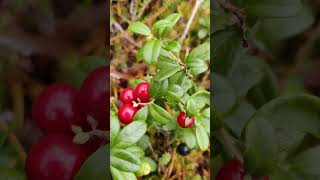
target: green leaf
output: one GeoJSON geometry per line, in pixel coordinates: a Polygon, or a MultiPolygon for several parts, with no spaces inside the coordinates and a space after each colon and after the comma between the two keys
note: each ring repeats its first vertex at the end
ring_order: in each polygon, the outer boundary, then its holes
{"type": "Polygon", "coordinates": [[[201,150],[207,150],[209,146],[209,138],[207,133],[204,127],[202,126],[197,126],[196,129],[196,136],[197,142],[201,150]]]}
{"type": "Polygon", "coordinates": [[[166,40],[168,41],[164,41],[164,49],[165,49],[176,54],[178,54],[180,52],[181,48],[181,46],[179,42],[178,41],[170,40],[166,40]]]}
{"type": "Polygon", "coordinates": [[[110,158],[110,163],[112,167],[116,168],[121,171],[129,172],[133,172],[138,170],[140,167],[141,162],[139,158],[132,153],[128,151],[120,149],[114,149],[111,151],[110,158]]]}
{"type": "Polygon", "coordinates": [[[245,148],[246,146],[245,155],[245,163],[246,167],[251,174],[258,176],[269,174],[276,165],[277,159],[277,144],[273,142],[276,139],[275,132],[273,128],[267,120],[263,118],[253,119],[255,120],[250,121],[246,129],[245,140],[245,148]]]}
{"type": "Polygon", "coordinates": [[[236,91],[237,95],[240,96],[245,96],[249,90],[260,82],[261,82],[264,76],[264,70],[260,62],[261,60],[252,56],[246,55],[248,54],[245,54],[238,56],[237,60],[234,64],[230,71],[228,78],[236,91]]]}
{"type": "Polygon", "coordinates": [[[143,150],[138,146],[132,146],[126,149],[126,151],[128,151],[135,155],[136,156],[140,158],[144,156],[145,154],[143,150]]]}
{"type": "Polygon", "coordinates": [[[183,129],[183,131],[184,139],[186,143],[189,148],[194,148],[197,142],[196,137],[192,129],[190,128],[186,129],[183,129]]]}
{"type": "Polygon", "coordinates": [[[112,166],[110,166],[112,176],[114,180],[137,180],[136,176],[133,173],[123,172],[117,169],[112,166]]]}
{"type": "Polygon", "coordinates": [[[158,60],[160,53],[161,45],[161,41],[157,39],[155,40],[148,41],[144,46],[143,49],[144,52],[143,53],[145,61],[148,64],[154,65],[155,64],[159,61],[158,60]]]}
{"type": "Polygon", "coordinates": [[[141,22],[133,22],[135,23],[131,23],[128,28],[131,31],[135,33],[147,36],[151,36],[152,34],[148,26],[141,22]]]}
{"type": "Polygon", "coordinates": [[[320,178],[320,168],[319,164],[320,158],[319,154],[320,152],[320,146],[319,146],[312,148],[308,149],[301,153],[297,155],[294,159],[290,160],[290,164],[289,166],[290,170],[298,174],[302,175],[315,176],[318,178],[320,178]]]}
{"type": "Polygon", "coordinates": [[[157,64],[157,72],[154,78],[157,81],[162,81],[166,79],[167,79],[173,75],[177,72],[181,70],[181,68],[177,61],[172,59],[164,58],[160,58],[157,64]]]}
{"type": "Polygon", "coordinates": [[[134,121],[121,130],[119,134],[117,140],[117,144],[113,147],[121,148],[125,148],[130,146],[134,144],[139,141],[140,138],[146,133],[147,127],[146,123],[142,121],[134,121]]]}
{"type": "Polygon", "coordinates": [[[173,120],[173,118],[166,110],[159,106],[155,104],[151,104],[149,107],[149,112],[154,121],[155,121],[161,124],[167,124],[168,122],[173,120]]]}
{"type": "Polygon", "coordinates": [[[227,113],[235,106],[236,102],[236,96],[234,90],[228,81],[223,77],[219,75],[213,74],[212,77],[212,82],[216,82],[215,83],[211,83],[212,96],[213,104],[214,107],[216,112],[222,115],[224,115],[227,113]]]}
{"type": "Polygon", "coordinates": [[[138,141],[136,145],[143,149],[145,151],[149,146],[150,141],[148,136],[147,135],[143,135],[139,141],[138,141]]]}
{"type": "Polygon", "coordinates": [[[110,177],[109,172],[106,165],[108,164],[109,160],[109,152],[110,148],[109,145],[105,145],[105,146],[100,148],[93,154],[89,157],[81,167],[75,178],[76,180],[99,179],[105,179],[109,177],[110,177]]]}
{"type": "Polygon", "coordinates": [[[181,17],[181,15],[177,13],[173,13],[169,15],[164,19],[171,21],[174,26],[177,22],[178,22],[181,17]]]}
{"type": "Polygon", "coordinates": [[[173,13],[173,14],[168,15],[165,19],[157,21],[154,25],[153,24],[152,30],[154,33],[159,35],[159,37],[162,37],[166,35],[178,21],[179,20],[181,16],[177,13],[173,13]]]}
{"type": "Polygon", "coordinates": [[[284,153],[300,144],[306,134],[307,133],[316,134],[320,134],[320,118],[318,113],[320,110],[320,101],[318,97],[307,95],[295,95],[291,96],[286,96],[277,98],[273,100],[266,104],[256,112],[252,118],[252,120],[259,119],[265,119],[269,121],[271,125],[275,130],[276,136],[273,143],[278,144],[279,146],[278,152],[284,153]]]}
{"type": "Polygon", "coordinates": [[[116,139],[120,130],[120,125],[117,115],[116,115],[112,113],[111,112],[110,118],[111,116],[110,121],[110,142],[112,147],[116,141],[116,139]]]}
{"type": "Polygon", "coordinates": [[[217,32],[212,35],[212,42],[216,42],[212,44],[212,52],[211,50],[212,56],[211,69],[212,69],[217,73],[221,74],[222,75],[227,75],[229,71],[232,66],[234,61],[239,55],[243,51],[242,42],[242,37],[238,27],[232,26],[220,31],[217,32]]]}
{"type": "Polygon", "coordinates": [[[292,36],[296,35],[304,31],[312,25],[314,21],[314,18],[309,9],[305,8],[306,7],[301,7],[301,9],[294,15],[286,17],[280,18],[270,18],[261,20],[255,25],[256,37],[267,45],[271,46],[276,42],[277,42],[282,39],[291,37],[292,36]]]}
{"type": "Polygon", "coordinates": [[[23,174],[14,169],[4,168],[0,168],[0,180],[26,180],[26,179],[23,174]]]}
{"type": "Polygon", "coordinates": [[[189,55],[188,54],[187,60],[190,59],[200,59],[204,61],[210,60],[210,41],[209,43],[208,41],[204,43],[192,50],[189,55]]]}
{"type": "Polygon", "coordinates": [[[154,34],[158,34],[159,39],[160,38],[166,35],[170,30],[173,26],[173,24],[170,20],[162,19],[164,20],[160,20],[155,23],[154,24],[152,27],[152,31],[154,34]]]}
{"type": "Polygon", "coordinates": [[[184,71],[180,71],[176,73],[169,78],[169,84],[174,84],[183,85],[186,80],[187,80],[187,76],[185,72],[184,71]]]}
{"type": "Polygon", "coordinates": [[[168,79],[166,79],[162,81],[157,81],[153,79],[152,79],[150,87],[150,95],[151,97],[156,99],[158,98],[162,98],[165,94],[168,87],[168,79]]]}
{"type": "Polygon", "coordinates": [[[283,18],[292,16],[296,15],[302,6],[301,1],[299,0],[284,0],[280,1],[274,0],[261,0],[257,1],[253,0],[238,0],[239,4],[248,14],[248,16],[262,18],[283,18]]]}
{"type": "Polygon", "coordinates": [[[157,163],[152,159],[148,157],[144,157],[142,158],[145,162],[149,162],[147,163],[149,164],[151,168],[151,172],[155,172],[157,169],[157,163]]]}
{"type": "Polygon", "coordinates": [[[191,116],[197,115],[200,111],[201,110],[206,106],[210,106],[210,93],[206,91],[200,91],[190,96],[190,97],[187,102],[186,105],[187,114],[191,116]]]}
{"type": "Polygon", "coordinates": [[[135,115],[133,119],[133,121],[146,121],[148,114],[148,106],[144,106],[146,107],[141,108],[135,115]]]}
{"type": "Polygon", "coordinates": [[[243,129],[249,120],[255,112],[255,108],[250,104],[244,101],[242,101],[238,103],[229,114],[224,117],[223,120],[232,130],[236,135],[236,136],[240,137],[243,129]]]}
{"type": "Polygon", "coordinates": [[[136,55],[136,61],[139,62],[143,60],[144,58],[144,47],[143,47],[139,49],[136,55]]]}
{"type": "Polygon", "coordinates": [[[208,30],[203,28],[204,29],[200,29],[198,32],[198,37],[201,39],[205,38],[208,34],[209,33],[208,30]]]}
{"type": "Polygon", "coordinates": [[[188,58],[185,62],[185,63],[188,67],[191,74],[195,76],[200,74],[208,70],[208,66],[206,62],[200,59],[194,59],[188,58]]]}
{"type": "Polygon", "coordinates": [[[166,95],[166,99],[170,102],[179,102],[181,97],[182,97],[184,93],[183,89],[179,85],[175,84],[170,84],[167,90],[166,95]]]}

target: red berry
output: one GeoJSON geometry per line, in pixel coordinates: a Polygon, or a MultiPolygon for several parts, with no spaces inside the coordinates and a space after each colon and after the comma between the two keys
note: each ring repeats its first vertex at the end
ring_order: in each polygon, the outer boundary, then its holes
{"type": "Polygon", "coordinates": [[[87,152],[78,145],[72,143],[72,136],[64,134],[56,134],[54,135],[50,135],[44,139],[43,139],[37,144],[32,147],[28,155],[26,162],[26,171],[27,179],[34,180],[73,180],[76,174],[87,157],[87,152]]]}
{"type": "Polygon", "coordinates": [[[138,98],[142,101],[140,102],[148,102],[150,99],[149,92],[150,84],[146,82],[144,82],[139,84],[138,84],[136,88],[135,89],[134,93],[135,93],[137,100],[138,98]]]}
{"type": "Polygon", "coordinates": [[[192,126],[194,123],[194,117],[187,117],[186,113],[185,112],[181,112],[177,118],[177,121],[180,127],[184,128],[188,128],[192,126]]]}
{"type": "Polygon", "coordinates": [[[120,100],[125,104],[132,104],[132,100],[133,102],[136,98],[134,92],[134,90],[133,89],[129,87],[130,88],[126,88],[121,91],[120,96],[120,100]]]}
{"type": "Polygon", "coordinates": [[[108,120],[110,111],[109,110],[109,67],[105,66],[96,69],[90,73],[84,81],[79,94],[79,102],[81,109],[84,114],[86,120],[87,116],[91,116],[98,121],[98,129],[103,130],[108,130],[110,129],[108,120]]]}
{"type": "Polygon", "coordinates": [[[118,117],[121,123],[124,124],[130,124],[132,121],[134,116],[137,111],[137,109],[130,104],[126,104],[120,108],[118,112],[118,117]]]}
{"type": "Polygon", "coordinates": [[[77,120],[79,117],[77,106],[75,102],[77,93],[77,90],[73,87],[69,85],[61,83],[57,83],[48,87],[41,92],[34,102],[32,110],[32,116],[33,118],[41,129],[48,133],[58,133],[71,132],[71,123],[77,120]]]}
{"type": "Polygon", "coordinates": [[[240,161],[236,160],[230,160],[220,169],[216,177],[216,180],[243,180],[245,175],[245,171],[244,167],[240,161]]]}

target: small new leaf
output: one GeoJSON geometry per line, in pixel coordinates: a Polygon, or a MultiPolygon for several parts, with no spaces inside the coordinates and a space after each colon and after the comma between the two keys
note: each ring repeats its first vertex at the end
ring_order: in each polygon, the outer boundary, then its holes
{"type": "Polygon", "coordinates": [[[128,28],[131,31],[135,33],[147,36],[151,36],[152,35],[151,31],[148,26],[141,22],[135,22],[131,24],[130,24],[128,28]]]}

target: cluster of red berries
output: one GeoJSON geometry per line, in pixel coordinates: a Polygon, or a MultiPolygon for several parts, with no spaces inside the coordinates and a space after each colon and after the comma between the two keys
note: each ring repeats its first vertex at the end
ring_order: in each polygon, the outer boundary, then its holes
{"type": "Polygon", "coordinates": [[[130,124],[133,120],[133,118],[136,113],[136,112],[143,106],[139,105],[135,108],[134,103],[146,103],[150,101],[150,97],[149,92],[150,84],[146,82],[141,82],[143,83],[138,84],[135,89],[133,89],[129,87],[122,90],[120,94],[120,99],[123,104],[123,106],[119,109],[118,113],[118,117],[121,123],[124,124],[130,124]]]}
{"type": "MultiPolygon", "coordinates": [[[[150,90],[150,84],[146,82],[141,82],[143,83],[138,84],[135,89],[128,87],[124,89],[120,92],[120,100],[123,104],[123,106],[119,109],[118,113],[118,117],[121,123],[124,124],[130,124],[133,120],[133,118],[137,111],[142,107],[141,104],[144,104],[150,101],[149,88],[150,90]]],[[[188,117],[185,112],[181,112],[177,118],[177,121],[181,128],[187,128],[191,127],[194,123],[194,117],[188,117]]]]}
{"type": "Polygon", "coordinates": [[[46,136],[33,146],[29,152],[26,162],[26,174],[29,180],[72,180],[88,156],[89,156],[100,147],[107,142],[107,139],[95,136],[93,136],[84,144],[78,144],[74,142],[74,132],[71,127],[77,127],[77,131],[83,132],[90,130],[107,131],[110,129],[107,120],[109,116],[108,105],[109,89],[108,85],[109,77],[109,68],[106,66],[95,69],[87,76],[79,90],[76,88],[64,83],[57,83],[45,88],[35,100],[32,109],[32,118],[46,136]]]}
{"type": "MultiPolygon", "coordinates": [[[[246,172],[244,167],[242,163],[240,161],[236,160],[230,160],[220,169],[215,179],[218,180],[244,180],[246,172]]],[[[269,180],[269,177],[267,176],[263,176],[265,177],[258,177],[260,178],[254,177],[253,180],[269,180]]]]}

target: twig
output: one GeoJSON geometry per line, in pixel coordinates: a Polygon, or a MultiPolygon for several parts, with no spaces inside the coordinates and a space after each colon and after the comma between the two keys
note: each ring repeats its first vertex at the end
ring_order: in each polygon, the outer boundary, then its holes
{"type": "Polygon", "coordinates": [[[159,160],[158,156],[155,152],[150,142],[149,145],[148,145],[150,150],[151,150],[153,157],[157,162],[159,160]]]}
{"type": "Polygon", "coordinates": [[[203,0],[196,0],[195,6],[194,6],[190,17],[188,21],[185,29],[180,39],[179,40],[180,43],[182,43],[186,37],[188,33],[194,18],[199,7],[203,0]]]}
{"type": "Polygon", "coordinates": [[[246,29],[245,17],[242,12],[242,10],[238,7],[234,5],[230,2],[227,0],[217,0],[217,1],[223,9],[224,9],[228,11],[237,17],[241,31],[242,35],[242,39],[245,47],[248,47],[248,43],[246,38],[245,36],[247,28],[246,29]]]}

